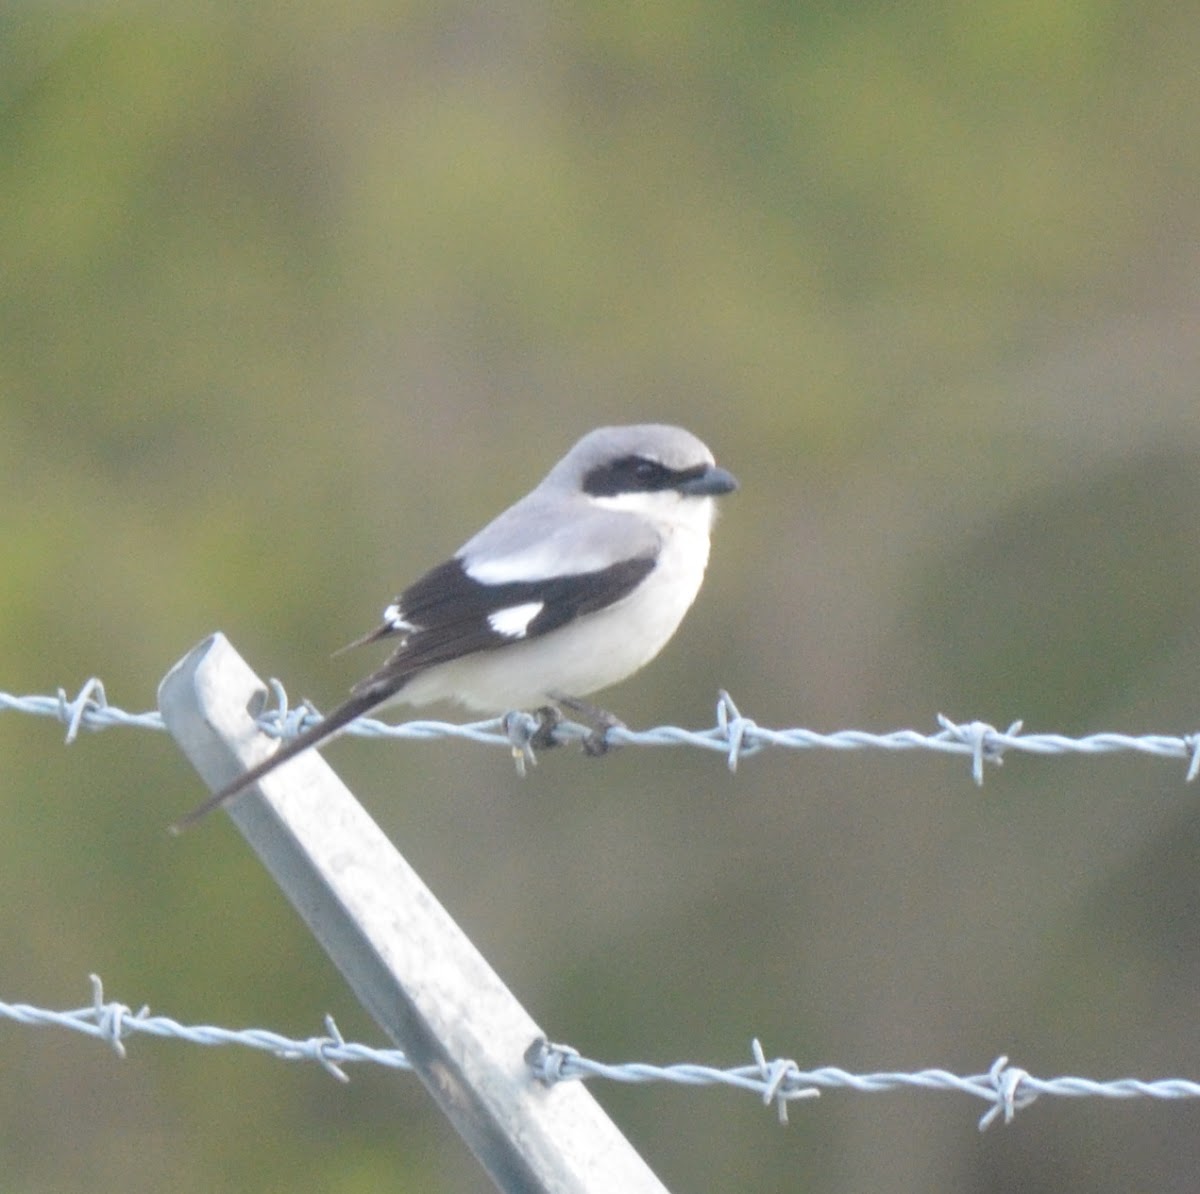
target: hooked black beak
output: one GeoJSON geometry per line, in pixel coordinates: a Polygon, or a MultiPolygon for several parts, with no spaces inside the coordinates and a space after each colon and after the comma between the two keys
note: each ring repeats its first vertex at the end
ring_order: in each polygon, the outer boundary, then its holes
{"type": "Polygon", "coordinates": [[[739,483],[731,473],[724,469],[714,465],[706,468],[703,472],[680,483],[677,487],[680,493],[695,496],[715,496],[736,491],[739,487],[739,483]]]}

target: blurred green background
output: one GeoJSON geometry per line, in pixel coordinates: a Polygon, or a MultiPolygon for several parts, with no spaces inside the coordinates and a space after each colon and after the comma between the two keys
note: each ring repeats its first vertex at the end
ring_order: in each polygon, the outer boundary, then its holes
{"type": "MultiPolygon", "coordinates": [[[[203,635],[221,628],[257,670],[328,709],[371,660],[328,654],[369,627],[395,591],[536,481],[580,433],[603,422],[675,420],[700,434],[744,484],[718,523],[708,583],[685,627],[654,667],[605,697],[631,725],[710,725],[719,686],[763,725],[933,730],[937,712],[1042,730],[1183,733],[1197,728],[1200,651],[1200,136],[1200,11],[1188,5],[1109,2],[872,5],[313,3],[285,5],[5,5],[0,24],[0,690],[44,694],[101,675],[115,705],[150,709],[161,675],[203,635]]],[[[1144,759],[1010,759],[976,791],[963,759],[763,753],[729,776],[718,755],[628,749],[598,763],[562,750],[521,782],[503,753],[451,743],[397,745],[345,740],[329,757],[552,1037],[608,1060],[748,1062],[750,1037],[806,1066],[983,1071],[1000,1052],[1037,1074],[1200,1078],[1197,795],[1180,764],[1144,759]]],[[[163,828],[203,792],[166,736],[116,729],[64,748],[54,722],[0,715],[0,998],[61,1008],[83,1004],[93,969],[113,997],[188,1021],[316,1034],[328,1010],[350,1038],[381,1039],[224,818],[176,841],[163,828]]],[[[5,1191],[485,1191],[490,1185],[411,1077],[356,1068],[351,1086],[257,1055],[138,1040],[128,1061],[75,1036],[1,1024],[0,1183],[5,1191]]],[[[1194,1105],[1047,1101],[980,1137],[975,1102],[937,1094],[830,1095],[795,1107],[787,1129],[748,1095],[599,1085],[595,1092],[672,1191],[1193,1190],[1200,1152],[1194,1105]]]]}

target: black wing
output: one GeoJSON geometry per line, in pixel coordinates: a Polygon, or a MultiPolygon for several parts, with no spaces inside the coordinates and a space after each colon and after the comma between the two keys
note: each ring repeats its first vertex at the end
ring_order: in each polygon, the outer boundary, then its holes
{"type": "Polygon", "coordinates": [[[629,559],[597,571],[528,581],[485,584],[471,577],[458,557],[436,567],[408,588],[397,601],[399,616],[411,629],[398,631],[406,637],[386,664],[353,691],[376,686],[385,674],[391,682],[447,660],[541,636],[587,614],[603,609],[628,595],[655,566],[655,557],[647,555],[629,559]],[[506,611],[525,609],[530,616],[508,632],[502,631],[506,611]]]}
{"type": "Polygon", "coordinates": [[[583,615],[600,610],[628,595],[656,564],[653,556],[641,556],[592,572],[543,580],[487,585],[470,578],[458,557],[432,570],[410,587],[395,604],[409,630],[388,622],[359,642],[374,641],[400,633],[405,639],[384,665],[353,688],[350,698],[318,724],[282,744],[277,752],[238,778],[170,827],[177,833],[231,799],[294,756],[330,738],[353,719],[371,710],[396,693],[413,674],[437,663],[545,634],[583,615]],[[530,606],[520,618],[505,623],[504,612],[530,606]],[[492,619],[498,615],[509,633],[498,630],[492,619]]]}

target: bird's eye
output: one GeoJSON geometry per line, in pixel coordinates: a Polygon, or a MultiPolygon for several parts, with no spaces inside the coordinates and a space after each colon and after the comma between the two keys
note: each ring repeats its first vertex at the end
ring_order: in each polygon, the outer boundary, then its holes
{"type": "Polygon", "coordinates": [[[674,474],[660,463],[649,457],[630,455],[599,466],[584,477],[582,488],[585,492],[595,496],[602,496],[641,492],[652,492],[671,487],[674,474]]]}

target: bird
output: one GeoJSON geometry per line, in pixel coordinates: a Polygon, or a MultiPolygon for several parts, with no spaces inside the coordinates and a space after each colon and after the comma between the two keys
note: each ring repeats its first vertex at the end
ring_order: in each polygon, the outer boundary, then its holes
{"type": "Polygon", "coordinates": [[[623,723],[585,698],[632,675],[660,653],[695,600],[707,566],[717,497],[736,491],[738,482],[697,436],[675,425],[640,424],[597,428],[580,438],[537,486],[464,543],[450,558],[425,573],[388,604],[377,627],[341,650],[391,642],[396,645],[381,666],[354,685],[347,700],[170,826],[178,834],[295,756],[331,738],[354,719],[393,701],[419,705],[447,699],[477,713],[496,715],[519,710],[538,710],[540,745],[552,744],[552,728],[564,710],[593,727],[584,749],[602,754],[607,730],[623,723]]]}

